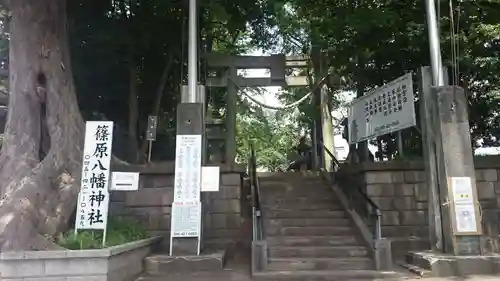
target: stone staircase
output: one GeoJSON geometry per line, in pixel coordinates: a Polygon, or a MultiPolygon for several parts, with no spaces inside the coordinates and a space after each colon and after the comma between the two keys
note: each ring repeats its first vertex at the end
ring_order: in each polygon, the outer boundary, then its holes
{"type": "Polygon", "coordinates": [[[262,271],[253,273],[254,279],[263,280],[298,280],[302,281],[311,280],[317,281],[324,280],[369,280],[384,279],[398,280],[401,276],[394,272],[381,272],[374,270],[374,262],[371,256],[371,252],[357,235],[357,230],[350,220],[347,213],[331,188],[318,176],[305,176],[300,173],[283,173],[267,177],[260,177],[260,183],[261,201],[264,220],[264,238],[267,242],[268,252],[268,260],[266,268],[262,271]]]}

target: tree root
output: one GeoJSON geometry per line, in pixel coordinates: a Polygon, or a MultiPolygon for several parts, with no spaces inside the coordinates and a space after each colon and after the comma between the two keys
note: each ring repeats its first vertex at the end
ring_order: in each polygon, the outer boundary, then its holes
{"type": "Polygon", "coordinates": [[[63,159],[50,152],[45,159],[32,171],[30,175],[17,184],[13,183],[13,187],[0,202],[0,252],[30,250],[37,249],[58,248],[45,237],[53,237],[66,228],[69,218],[76,207],[77,199],[77,194],[79,190],[77,182],[73,176],[76,172],[67,172],[60,163],[68,163],[68,159],[63,159]]]}

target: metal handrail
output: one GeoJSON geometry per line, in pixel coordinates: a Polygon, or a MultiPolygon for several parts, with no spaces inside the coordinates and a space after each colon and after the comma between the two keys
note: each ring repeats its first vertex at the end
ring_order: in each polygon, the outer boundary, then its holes
{"type": "MultiPolygon", "coordinates": [[[[361,197],[370,207],[372,210],[371,215],[373,226],[372,224],[373,228],[374,248],[376,244],[375,241],[382,239],[381,227],[381,223],[382,213],[380,209],[376,203],[357,185],[357,188],[343,189],[345,194],[349,196],[352,209],[356,209],[353,207],[355,199],[353,200],[354,196],[353,191],[356,191],[361,197]]],[[[336,158],[332,152],[325,146],[323,142],[319,141],[326,153],[332,158],[332,162],[340,168],[340,162],[336,158]]],[[[358,211],[358,215],[362,216],[362,213],[358,211]]]]}
{"type": "Polygon", "coordinates": [[[257,164],[255,151],[253,145],[250,145],[250,155],[248,163],[248,171],[250,179],[250,183],[252,199],[252,214],[253,236],[253,241],[257,241],[262,240],[263,236],[263,231],[262,214],[260,200],[260,186],[257,174],[257,164]]]}

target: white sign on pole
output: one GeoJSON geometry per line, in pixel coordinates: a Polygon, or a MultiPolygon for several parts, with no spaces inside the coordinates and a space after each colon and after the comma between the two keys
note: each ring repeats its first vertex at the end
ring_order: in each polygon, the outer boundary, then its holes
{"type": "Polygon", "coordinates": [[[140,174],[135,172],[113,172],[112,175],[111,186],[111,190],[114,191],[137,191],[139,188],[139,178],[140,174]]]}
{"type": "Polygon", "coordinates": [[[201,219],[201,202],[173,202],[172,207],[172,223],[171,230],[172,234],[171,237],[200,237],[201,219]]]}
{"type": "Polygon", "coordinates": [[[204,192],[215,192],[219,191],[220,177],[220,167],[216,166],[204,166],[206,167],[202,167],[202,180],[201,191],[204,192]]]}
{"type": "Polygon", "coordinates": [[[455,211],[456,229],[457,233],[470,233],[478,231],[477,227],[473,193],[472,184],[472,179],[469,177],[451,177],[451,187],[453,194],[454,209],[455,211]]]}
{"type": "Polygon", "coordinates": [[[412,75],[413,74],[409,73],[405,75],[371,91],[366,95],[352,102],[349,109],[348,119],[349,137],[349,143],[353,144],[379,136],[411,127],[416,125],[416,121],[414,103],[414,97],[412,75]]]}
{"type": "Polygon", "coordinates": [[[193,201],[200,202],[201,182],[201,167],[202,145],[202,139],[201,135],[177,135],[176,146],[175,176],[174,183],[174,202],[189,202],[193,201]]]}
{"type": "Polygon", "coordinates": [[[106,230],[109,200],[109,192],[110,164],[112,152],[113,122],[102,121],[86,121],[85,142],[83,152],[83,158],[81,188],[78,199],[77,214],[75,225],[75,230],[82,229],[106,230]]]}

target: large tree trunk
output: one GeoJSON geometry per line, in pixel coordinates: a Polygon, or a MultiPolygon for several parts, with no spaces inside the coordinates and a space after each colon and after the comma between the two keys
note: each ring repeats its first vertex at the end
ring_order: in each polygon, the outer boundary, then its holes
{"type": "Polygon", "coordinates": [[[67,33],[66,0],[17,0],[11,2],[10,79],[11,91],[8,116],[4,142],[0,157],[0,181],[4,196],[0,203],[0,252],[16,250],[45,249],[53,245],[45,237],[50,237],[64,230],[75,207],[80,184],[81,162],[84,125],[77,103],[70,63],[67,33]]]}

